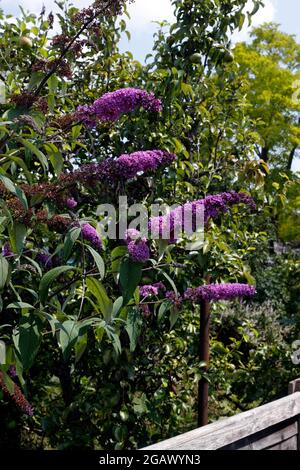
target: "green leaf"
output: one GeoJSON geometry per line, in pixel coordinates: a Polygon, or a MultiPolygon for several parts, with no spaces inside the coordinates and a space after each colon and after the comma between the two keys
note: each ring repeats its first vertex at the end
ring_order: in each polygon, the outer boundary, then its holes
{"type": "Polygon", "coordinates": [[[11,160],[21,167],[23,170],[28,182],[31,183],[32,181],[32,176],[27,166],[24,161],[20,158],[15,156],[7,155],[7,158],[11,160]]]}
{"type": "Polygon", "coordinates": [[[142,263],[135,263],[128,258],[121,264],[120,271],[120,282],[122,291],[123,301],[123,305],[127,305],[132,298],[135,291],[141,279],[142,275],[142,263]]]}
{"type": "Polygon", "coordinates": [[[22,317],[20,323],[18,331],[13,335],[13,339],[15,346],[17,354],[22,364],[24,370],[28,370],[32,365],[40,346],[41,339],[41,335],[40,331],[42,325],[41,320],[33,315],[31,315],[22,317]]]}
{"type": "Polygon", "coordinates": [[[19,188],[7,177],[2,174],[0,174],[0,179],[8,191],[15,195],[21,202],[26,210],[28,210],[28,204],[27,199],[23,191],[19,188]]]}
{"type": "Polygon", "coordinates": [[[10,241],[11,246],[14,252],[18,253],[16,254],[21,254],[23,250],[26,237],[27,233],[27,229],[25,225],[21,224],[22,223],[15,222],[11,228],[9,229],[10,241]]]}
{"type": "Polygon", "coordinates": [[[86,350],[88,337],[86,333],[81,336],[79,336],[75,344],[75,362],[77,363],[81,358],[85,351],[86,350]]]}
{"type": "Polygon", "coordinates": [[[87,248],[90,252],[93,257],[94,260],[98,269],[101,278],[102,280],[105,276],[105,265],[103,259],[98,252],[91,247],[87,245],[86,246],[87,248]]]}
{"type": "Polygon", "coordinates": [[[120,341],[119,336],[115,333],[110,331],[109,336],[112,342],[113,348],[114,346],[115,351],[117,354],[121,354],[122,350],[120,341]]]}
{"type": "Polygon", "coordinates": [[[3,380],[9,394],[12,395],[14,394],[14,383],[7,373],[3,370],[2,371],[3,380]]]}
{"type": "Polygon", "coordinates": [[[9,269],[9,265],[6,259],[1,255],[0,256],[0,290],[3,289],[7,281],[9,269]]]}
{"type": "Polygon", "coordinates": [[[158,321],[161,321],[166,313],[170,310],[173,304],[173,302],[169,300],[165,300],[160,306],[159,308],[158,315],[158,321]]]}
{"type": "Polygon", "coordinates": [[[141,415],[147,412],[148,410],[148,406],[147,408],[148,401],[146,396],[144,392],[141,396],[135,396],[133,400],[133,409],[136,414],[141,415]]]}
{"type": "Polygon", "coordinates": [[[81,228],[79,227],[74,227],[67,233],[64,242],[63,250],[63,254],[65,261],[67,261],[71,254],[74,245],[76,241],[79,237],[81,232],[81,228]]]}
{"type": "Polygon", "coordinates": [[[134,299],[136,305],[139,305],[140,301],[140,293],[139,288],[138,286],[135,290],[133,295],[134,299]]]}
{"type": "Polygon", "coordinates": [[[29,141],[22,138],[23,137],[18,137],[17,140],[26,148],[37,157],[41,164],[43,168],[43,169],[45,173],[48,169],[48,162],[46,157],[43,152],[40,151],[34,144],[29,141]]]}
{"type": "Polygon", "coordinates": [[[75,126],[72,126],[72,131],[71,129],[72,137],[75,141],[79,136],[82,128],[82,126],[83,125],[79,124],[75,126]]]}
{"type": "Polygon", "coordinates": [[[168,274],[161,270],[160,271],[162,275],[163,273],[163,275],[168,281],[172,287],[177,296],[178,296],[178,292],[176,286],[174,282],[170,277],[168,274]]]}
{"type": "Polygon", "coordinates": [[[66,320],[62,325],[59,334],[59,343],[61,347],[64,359],[66,360],[70,357],[72,347],[74,346],[76,342],[79,335],[79,329],[78,325],[76,321],[70,320],[66,320]]]}
{"type": "Polygon", "coordinates": [[[40,282],[39,289],[40,297],[42,304],[47,299],[49,288],[51,283],[59,276],[63,273],[72,270],[74,270],[74,267],[70,266],[60,266],[55,268],[54,268],[45,274],[42,278],[40,282]]]}
{"type": "Polygon", "coordinates": [[[58,79],[56,75],[54,74],[47,80],[47,84],[49,88],[49,91],[53,94],[55,94],[58,86],[58,79]]]}
{"type": "Polygon", "coordinates": [[[52,166],[57,177],[59,177],[63,171],[64,161],[62,154],[59,152],[55,152],[57,153],[52,153],[49,158],[49,160],[52,166]]]}
{"type": "Polygon", "coordinates": [[[111,253],[112,263],[111,267],[115,282],[118,283],[120,264],[121,266],[122,259],[127,253],[128,252],[127,247],[123,246],[121,246],[114,248],[111,253]]]}
{"type": "Polygon", "coordinates": [[[111,317],[114,318],[117,316],[123,305],[123,297],[118,297],[120,298],[117,298],[113,305],[111,317]]]}
{"type": "Polygon", "coordinates": [[[172,329],[176,323],[179,317],[179,311],[177,307],[173,305],[170,312],[170,318],[169,316],[170,324],[170,329],[172,329]]]}
{"type": "Polygon", "coordinates": [[[14,302],[9,304],[6,308],[9,309],[31,309],[36,308],[30,304],[23,302],[16,301],[14,302]]]}
{"type": "Polygon", "coordinates": [[[21,107],[15,107],[8,110],[6,114],[7,118],[12,121],[19,116],[28,114],[28,109],[20,106],[21,107]]]}
{"type": "Polygon", "coordinates": [[[86,280],[87,290],[93,294],[97,301],[97,304],[106,321],[110,321],[113,307],[112,302],[108,297],[105,289],[101,282],[93,277],[88,277],[86,280]]]}
{"type": "Polygon", "coordinates": [[[141,333],[142,329],[143,321],[140,310],[138,308],[134,308],[130,310],[129,310],[126,323],[126,327],[125,327],[129,337],[130,341],[130,351],[132,352],[136,349],[137,341],[141,333]]]}

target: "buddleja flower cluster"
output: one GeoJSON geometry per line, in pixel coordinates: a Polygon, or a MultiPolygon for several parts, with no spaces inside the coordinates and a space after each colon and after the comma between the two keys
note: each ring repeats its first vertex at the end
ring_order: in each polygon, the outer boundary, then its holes
{"type": "Polygon", "coordinates": [[[235,283],[229,284],[211,284],[200,286],[196,288],[190,288],[185,291],[184,296],[185,300],[191,300],[196,303],[203,299],[211,301],[226,300],[231,300],[235,298],[242,297],[251,297],[255,295],[256,291],[255,287],[247,284],[235,283]]]}
{"type": "Polygon", "coordinates": [[[81,232],[83,239],[84,239],[90,242],[96,249],[101,250],[102,246],[102,241],[98,233],[94,227],[87,223],[84,223],[81,228],[81,232]]]}
{"type": "Polygon", "coordinates": [[[133,261],[143,263],[149,260],[150,256],[150,252],[149,248],[147,244],[147,239],[141,235],[139,231],[134,229],[130,229],[126,231],[126,237],[125,239],[130,256],[133,261]]]}
{"type": "Polygon", "coordinates": [[[149,93],[144,90],[133,88],[125,88],[112,92],[108,92],[98,99],[91,105],[79,106],[76,111],[75,117],[89,127],[95,127],[98,120],[105,122],[114,122],[119,119],[122,114],[130,113],[141,107],[150,112],[160,112],[162,108],[161,101],[155,97],[154,93],[149,93]]]}
{"type": "Polygon", "coordinates": [[[0,387],[6,395],[10,395],[18,407],[23,413],[28,415],[29,416],[33,416],[34,412],[33,408],[27,400],[18,385],[14,383],[14,385],[13,394],[11,395],[4,380],[3,374],[0,370],[0,387]]]}
{"type": "Polygon", "coordinates": [[[202,220],[201,216],[203,213],[203,220],[206,225],[210,220],[228,212],[233,205],[242,203],[248,205],[251,209],[255,209],[256,205],[251,197],[244,193],[239,193],[232,191],[230,192],[226,192],[216,195],[210,195],[203,199],[190,202],[176,208],[165,215],[151,218],[149,222],[149,229],[155,237],[160,237],[164,234],[170,234],[170,241],[175,241],[175,234],[181,233],[188,225],[194,233],[197,229],[197,223],[202,220]],[[187,222],[187,218],[189,218],[189,225],[187,222]]]}
{"type": "Polygon", "coordinates": [[[166,286],[161,282],[157,282],[157,283],[146,285],[140,286],[139,291],[140,295],[142,298],[146,298],[150,296],[157,296],[159,293],[159,291],[165,292],[166,290],[166,286]]]}
{"type": "Polygon", "coordinates": [[[146,316],[150,315],[149,305],[144,301],[151,296],[158,296],[159,292],[160,291],[164,292],[164,298],[172,302],[173,305],[179,309],[181,308],[184,301],[191,301],[196,304],[200,304],[201,300],[216,301],[229,301],[237,298],[252,297],[256,294],[256,287],[246,284],[237,283],[217,284],[209,284],[200,286],[196,288],[189,288],[184,292],[183,296],[173,291],[167,291],[163,283],[159,282],[158,283],[141,286],[139,288],[140,295],[142,299],[140,306],[141,310],[146,316]]]}

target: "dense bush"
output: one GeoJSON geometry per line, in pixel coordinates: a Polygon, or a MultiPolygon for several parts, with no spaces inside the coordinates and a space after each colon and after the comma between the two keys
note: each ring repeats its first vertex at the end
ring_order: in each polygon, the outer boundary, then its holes
{"type": "MultiPolygon", "coordinates": [[[[27,15],[12,22],[1,13],[1,69],[6,88],[7,101],[1,105],[0,140],[1,247],[0,266],[1,309],[0,335],[2,356],[0,374],[1,397],[0,416],[5,425],[1,428],[0,447],[69,449],[74,448],[111,449],[136,448],[195,427],[196,384],[203,373],[203,364],[199,363],[199,299],[223,300],[254,292],[254,276],[257,272],[262,302],[270,288],[254,258],[268,238],[265,221],[276,234],[274,209],[282,204],[291,175],[271,185],[267,162],[256,158],[255,150],[261,139],[252,117],[245,112],[246,77],[242,77],[230,51],[230,32],[244,24],[246,0],[219,2],[219,8],[211,1],[175,0],[176,22],[167,33],[163,24],[156,35],[153,56],[147,65],[141,65],[128,54],[120,54],[117,44],[127,24],[116,15],[125,9],[125,1],[98,0],[88,9],[80,11],[73,7],[57,15],[62,34],[53,35],[53,14],[27,15]],[[121,232],[121,220],[113,241],[95,229],[101,218],[98,207],[102,203],[118,204],[118,196],[127,196],[129,205],[141,201],[148,207],[155,202],[192,207],[194,213],[205,208],[206,241],[194,240],[194,245],[186,249],[191,240],[171,233],[168,241],[121,232]],[[208,280],[214,288],[203,286],[208,280]]],[[[295,322],[289,326],[284,303],[266,304],[235,304],[226,311],[222,303],[213,303],[212,359],[211,370],[211,419],[256,405],[279,395],[293,373],[288,343],[297,332],[295,322]],[[279,383],[274,387],[274,373],[279,383]]],[[[151,227],[170,222],[175,229],[181,210],[175,209],[170,215],[152,219],[151,227]]],[[[274,297],[288,291],[288,281],[279,285],[272,284],[274,297]]]]}

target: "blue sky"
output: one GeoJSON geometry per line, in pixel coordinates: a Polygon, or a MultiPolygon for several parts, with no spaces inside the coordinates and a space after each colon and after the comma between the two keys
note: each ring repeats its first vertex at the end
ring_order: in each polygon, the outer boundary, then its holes
{"type": "MultiPolygon", "coordinates": [[[[129,11],[132,19],[127,20],[128,28],[131,33],[132,37],[130,42],[124,37],[121,44],[121,51],[130,50],[136,59],[143,62],[146,54],[151,52],[152,42],[152,38],[157,26],[153,22],[165,20],[172,21],[173,11],[171,0],[135,0],[135,3],[129,5],[129,11]]],[[[265,0],[265,7],[258,12],[253,21],[255,26],[267,21],[274,21],[281,24],[281,29],[287,33],[296,35],[300,42],[300,0],[265,0]]],[[[44,3],[48,11],[56,8],[53,0],[0,0],[0,6],[6,13],[17,14],[18,10],[18,5],[33,12],[40,12],[44,3]]],[[[242,31],[234,36],[234,41],[245,40],[249,37],[249,29],[246,28],[242,31]]],[[[79,8],[89,5],[93,0],[73,0],[72,3],[79,8]]],[[[295,170],[300,172],[300,157],[295,162],[295,170]]],[[[251,0],[249,0],[249,9],[251,9],[251,0]]]]}

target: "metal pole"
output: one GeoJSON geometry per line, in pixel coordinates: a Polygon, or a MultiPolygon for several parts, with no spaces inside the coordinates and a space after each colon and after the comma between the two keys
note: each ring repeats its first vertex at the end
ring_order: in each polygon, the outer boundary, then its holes
{"type": "MultiPolygon", "coordinates": [[[[199,349],[199,358],[200,362],[205,361],[206,365],[203,370],[204,372],[208,372],[209,354],[209,347],[210,325],[210,302],[203,299],[200,304],[200,326],[199,349]]],[[[198,383],[198,427],[208,424],[208,382],[206,378],[201,378],[198,383]]]]}

